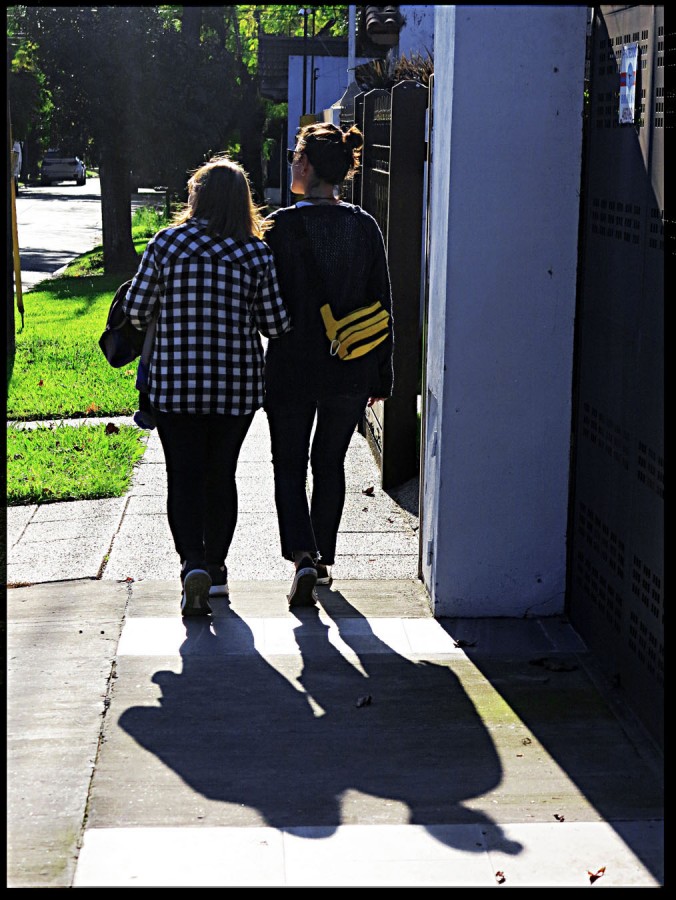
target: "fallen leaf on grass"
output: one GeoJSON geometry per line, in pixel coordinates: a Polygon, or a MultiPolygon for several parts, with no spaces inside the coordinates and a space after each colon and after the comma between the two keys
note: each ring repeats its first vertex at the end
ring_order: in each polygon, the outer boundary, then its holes
{"type": "Polygon", "coordinates": [[[119,433],[120,429],[112,422],[108,422],[105,428],[105,433],[109,435],[111,434],[115,434],[119,433]]]}
{"type": "Polygon", "coordinates": [[[597,880],[604,875],[605,871],[605,866],[600,868],[594,873],[588,871],[590,882],[592,884],[597,880]]]}

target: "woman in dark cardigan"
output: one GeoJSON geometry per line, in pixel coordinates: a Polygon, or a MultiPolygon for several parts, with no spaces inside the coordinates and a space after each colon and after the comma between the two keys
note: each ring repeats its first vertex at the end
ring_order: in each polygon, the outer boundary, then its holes
{"type": "Polygon", "coordinates": [[[393,385],[393,348],[391,288],[383,236],[374,218],[359,207],[338,199],[338,185],[355,172],[364,138],[355,126],[345,131],[327,122],[303,127],[289,156],[292,192],[303,196],[295,205],[271,213],[265,239],[273,251],[281,291],[293,325],[292,330],[267,346],[265,378],[266,388],[265,408],[269,421],[275,479],[275,496],[283,557],[295,563],[296,570],[288,598],[290,607],[315,604],[315,585],[331,582],[330,566],[334,565],[337,535],[345,499],[344,461],[353,433],[367,406],[391,396],[393,385]],[[378,346],[355,360],[333,355],[319,308],[328,302],[335,319],[378,301],[390,315],[389,335],[378,346]],[[309,504],[306,489],[309,459],[312,472],[312,495],[309,504]]]}

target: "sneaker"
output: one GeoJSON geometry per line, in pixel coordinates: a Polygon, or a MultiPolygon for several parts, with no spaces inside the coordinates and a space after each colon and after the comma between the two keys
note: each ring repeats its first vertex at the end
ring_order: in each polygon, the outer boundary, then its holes
{"type": "Polygon", "coordinates": [[[211,585],[211,577],[205,569],[197,566],[193,567],[186,565],[182,573],[183,590],[181,602],[181,612],[183,616],[209,615],[212,611],[208,601],[211,585]]]}
{"type": "Polygon", "coordinates": [[[209,596],[229,596],[227,568],[225,565],[216,565],[208,564],[206,568],[208,573],[211,578],[211,586],[209,592],[209,596]]]}
{"type": "Polygon", "coordinates": [[[331,584],[332,580],[331,572],[330,567],[319,563],[316,565],[317,575],[317,584],[322,585],[327,585],[331,584]]]}
{"type": "Polygon", "coordinates": [[[304,606],[313,606],[317,601],[317,596],[314,589],[317,582],[317,570],[313,561],[308,557],[304,557],[298,564],[289,595],[288,596],[289,608],[304,606]]]}

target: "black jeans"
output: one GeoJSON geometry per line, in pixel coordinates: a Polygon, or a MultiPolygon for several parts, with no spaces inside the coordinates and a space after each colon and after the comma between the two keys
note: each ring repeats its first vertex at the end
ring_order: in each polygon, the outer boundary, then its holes
{"type": "Polygon", "coordinates": [[[265,408],[269,421],[275,484],[275,498],[283,557],[292,561],[295,552],[308,550],[320,555],[322,564],[331,565],[335,562],[336,539],[345,501],[345,484],[344,461],[354,431],[365,409],[368,396],[341,396],[320,400],[300,398],[265,403],[265,408]],[[309,507],[306,488],[309,459],[312,471],[312,493],[309,507]],[[316,420],[314,436],[311,431],[316,420]]]}
{"type": "Polygon", "coordinates": [[[236,483],[236,468],[241,447],[253,420],[254,413],[241,416],[176,414],[156,411],[157,428],[165,456],[168,486],[167,510],[170,529],[181,561],[188,560],[199,563],[221,565],[225,562],[237,522],[238,502],[236,483]]]}

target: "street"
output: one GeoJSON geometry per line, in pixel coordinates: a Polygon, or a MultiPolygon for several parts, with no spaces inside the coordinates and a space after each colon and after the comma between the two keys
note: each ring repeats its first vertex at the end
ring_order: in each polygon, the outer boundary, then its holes
{"type": "Polygon", "coordinates": [[[29,291],[40,281],[52,275],[82,253],[90,250],[102,241],[100,190],[100,181],[96,178],[89,178],[84,186],[79,187],[70,183],[59,184],[51,186],[31,185],[27,187],[22,186],[16,199],[17,229],[20,254],[21,279],[22,291],[29,291]]]}
{"type": "MultiPolygon", "coordinates": [[[[84,186],[66,183],[49,186],[33,185],[21,187],[16,199],[17,229],[20,254],[21,283],[23,292],[30,290],[39,282],[52,275],[79,255],[92,249],[102,242],[100,179],[90,177],[84,186]]],[[[152,199],[156,202],[159,195],[154,191],[142,191],[131,196],[132,210],[152,199]]]]}

